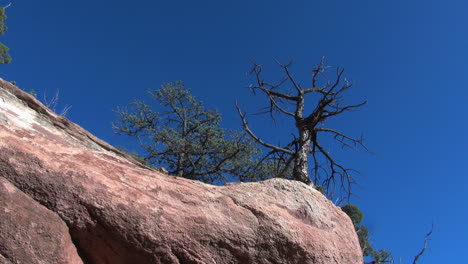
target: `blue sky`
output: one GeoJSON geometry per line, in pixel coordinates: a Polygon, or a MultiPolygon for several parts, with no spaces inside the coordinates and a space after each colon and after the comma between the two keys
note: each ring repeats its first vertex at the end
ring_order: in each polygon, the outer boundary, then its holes
{"type": "MultiPolygon", "coordinates": [[[[377,155],[351,153],[339,154],[342,162],[359,170],[366,176],[359,180],[362,188],[356,191],[360,198],[352,199],[365,212],[365,224],[372,230],[375,247],[389,250],[409,264],[422,245],[424,236],[433,222],[435,226],[430,247],[419,263],[432,264],[460,262],[468,244],[468,208],[466,204],[468,158],[467,119],[468,19],[466,15],[468,2],[455,0],[447,1],[393,0],[264,1],[152,1],[148,0],[46,1],[16,0],[8,10],[8,30],[0,40],[11,47],[12,63],[0,67],[1,78],[16,81],[21,88],[37,91],[40,99],[44,93],[50,96],[59,88],[61,106],[73,105],[67,117],[113,145],[132,144],[113,134],[110,124],[115,117],[111,110],[117,106],[125,105],[134,99],[145,99],[147,89],[157,88],[164,82],[183,80],[197,98],[203,101],[207,107],[216,108],[223,114],[223,126],[238,129],[240,122],[233,106],[234,99],[250,114],[266,101],[251,96],[245,87],[253,81],[246,73],[250,70],[249,58],[263,64],[273,79],[278,71],[273,60],[294,61],[292,69],[300,81],[307,82],[312,67],[325,55],[328,65],[345,67],[348,78],[356,85],[346,93],[348,102],[370,101],[361,111],[350,113],[331,123],[334,127],[355,136],[364,133],[367,144],[377,155]]],[[[251,123],[257,133],[271,140],[286,140],[289,135],[281,124],[276,127],[260,121],[251,123]]]]}

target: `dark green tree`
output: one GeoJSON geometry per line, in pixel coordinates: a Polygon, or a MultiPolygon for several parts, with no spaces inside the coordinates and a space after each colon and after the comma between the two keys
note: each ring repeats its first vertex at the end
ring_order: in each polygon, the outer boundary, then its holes
{"type": "MultiPolygon", "coordinates": [[[[11,62],[11,58],[9,54],[8,53],[9,49],[7,46],[0,42],[0,64],[7,64],[11,62]]],[[[7,29],[7,26],[5,25],[5,21],[7,17],[6,14],[6,8],[10,5],[4,7],[0,7],[0,35],[3,35],[7,29]]]]}
{"type": "Polygon", "coordinates": [[[384,250],[374,250],[369,240],[369,231],[366,226],[362,225],[361,223],[364,217],[363,212],[359,208],[359,207],[353,204],[348,204],[340,208],[349,216],[353,223],[359,240],[360,246],[363,252],[363,256],[366,257],[372,258],[372,261],[366,263],[369,264],[375,264],[392,263],[392,258],[391,254],[384,250]]]}
{"type": "Polygon", "coordinates": [[[377,264],[390,263],[394,263],[393,258],[391,254],[385,250],[381,249],[382,250],[372,251],[371,256],[374,259],[370,262],[366,263],[367,264],[377,264]]]}
{"type": "Polygon", "coordinates": [[[341,208],[351,219],[353,223],[355,226],[361,223],[363,219],[364,216],[362,212],[356,205],[352,204],[347,204],[341,208]]]}
{"type": "Polygon", "coordinates": [[[142,156],[147,163],[156,166],[161,166],[168,170],[170,174],[190,179],[194,179],[209,183],[224,183],[228,175],[236,179],[245,180],[256,180],[262,177],[261,175],[254,176],[252,172],[255,168],[251,158],[260,153],[249,137],[239,132],[226,131],[220,126],[221,114],[214,110],[206,109],[202,102],[198,101],[191,94],[189,89],[185,89],[181,81],[174,83],[166,83],[159,89],[148,92],[157,104],[156,110],[150,105],[138,100],[134,101],[127,107],[120,107],[116,108],[117,120],[113,124],[113,128],[117,133],[135,137],[139,140],[141,146],[145,152],[142,156]]]}

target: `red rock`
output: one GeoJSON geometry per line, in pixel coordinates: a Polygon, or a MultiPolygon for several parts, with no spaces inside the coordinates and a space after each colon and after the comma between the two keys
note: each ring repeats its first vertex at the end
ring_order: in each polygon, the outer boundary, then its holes
{"type": "Polygon", "coordinates": [[[60,217],[68,226],[74,243],[84,263],[134,264],[143,263],[274,263],[361,264],[363,260],[357,237],[350,219],[343,212],[314,189],[299,182],[275,179],[257,183],[238,183],[221,187],[170,176],[143,166],[70,121],[51,112],[31,96],[4,81],[0,81],[0,128],[0,174],[24,193],[60,217]]]}
{"type": "Polygon", "coordinates": [[[23,193],[2,176],[0,179],[0,263],[66,263],[83,264],[72,241],[67,227],[60,217],[35,201],[27,195],[23,193]]]}

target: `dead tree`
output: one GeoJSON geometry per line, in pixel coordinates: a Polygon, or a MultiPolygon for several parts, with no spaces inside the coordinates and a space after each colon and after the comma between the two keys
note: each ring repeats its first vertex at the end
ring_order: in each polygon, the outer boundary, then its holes
{"type": "Polygon", "coordinates": [[[424,246],[421,250],[415,257],[413,261],[413,264],[417,264],[417,262],[419,259],[425,252],[428,246],[428,242],[433,231],[434,225],[432,224],[430,231],[427,233],[424,239],[424,246]]]}
{"type": "Polygon", "coordinates": [[[322,174],[326,175],[321,185],[325,190],[330,191],[330,187],[339,185],[350,194],[350,187],[354,181],[350,174],[353,170],[345,167],[336,161],[326,149],[319,139],[320,134],[330,134],[342,147],[350,147],[354,149],[361,147],[367,150],[363,142],[363,138],[353,138],[339,131],[325,126],[328,119],[348,111],[356,110],[367,103],[367,101],[358,104],[342,105],[342,94],[353,85],[343,76],[344,70],[338,67],[333,81],[327,79],[325,73],[327,67],[322,59],[319,64],[314,67],[310,84],[306,87],[297,82],[290,71],[291,63],[285,65],[277,62],[284,73],[284,78],[277,83],[270,83],[264,80],[262,75],[263,67],[255,62],[251,73],[255,78],[255,84],[249,87],[254,95],[258,92],[267,96],[270,104],[257,114],[268,114],[275,121],[275,115],[279,113],[293,118],[297,132],[289,143],[281,147],[264,141],[251,130],[246,119],[246,115],[236,103],[236,107],[242,121],[242,125],[245,130],[255,141],[270,150],[261,161],[262,162],[274,157],[279,162],[284,172],[291,171],[290,178],[311,185],[317,184],[322,174]],[[311,112],[306,111],[306,104],[313,103],[305,100],[308,95],[315,95],[315,106],[311,112]],[[313,172],[314,180],[312,181],[309,175],[309,156],[312,157],[313,172]]]}

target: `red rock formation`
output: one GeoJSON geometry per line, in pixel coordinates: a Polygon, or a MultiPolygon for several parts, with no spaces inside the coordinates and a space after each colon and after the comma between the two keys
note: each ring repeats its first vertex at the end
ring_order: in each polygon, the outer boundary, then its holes
{"type": "Polygon", "coordinates": [[[363,259],[354,228],[349,218],[316,190],[299,182],[275,179],[259,183],[238,183],[220,187],[165,175],[157,171],[146,168],[68,120],[53,113],[32,97],[7,82],[0,79],[0,174],[5,180],[0,181],[0,191],[2,199],[19,199],[24,196],[25,203],[13,202],[0,204],[0,210],[10,210],[9,215],[0,212],[1,222],[0,254],[13,264],[21,256],[28,256],[32,259],[20,263],[79,263],[61,221],[67,225],[74,245],[77,249],[83,263],[134,264],[143,263],[213,263],[310,263],[361,264],[363,259]],[[4,242],[15,236],[30,240],[31,244],[42,242],[52,243],[28,252],[43,252],[44,260],[38,260],[36,255],[13,250],[18,246],[4,242]],[[28,223],[43,224],[50,241],[44,241],[38,236],[28,235],[28,223]],[[49,253],[61,248],[63,260],[54,259],[49,253]],[[7,232],[10,225],[15,227],[18,232],[7,232]],[[7,192],[15,188],[15,196],[7,192]],[[52,242],[59,237],[61,242],[52,242]],[[15,211],[15,218],[11,214],[11,210],[15,211]]]}
{"type": "MultiPolygon", "coordinates": [[[[3,257],[13,263],[66,263],[83,264],[74,245],[71,240],[68,228],[58,215],[47,209],[19,190],[3,177],[0,177],[0,250],[3,257]]],[[[2,263],[2,257],[0,257],[0,263],[2,263]]]]}

